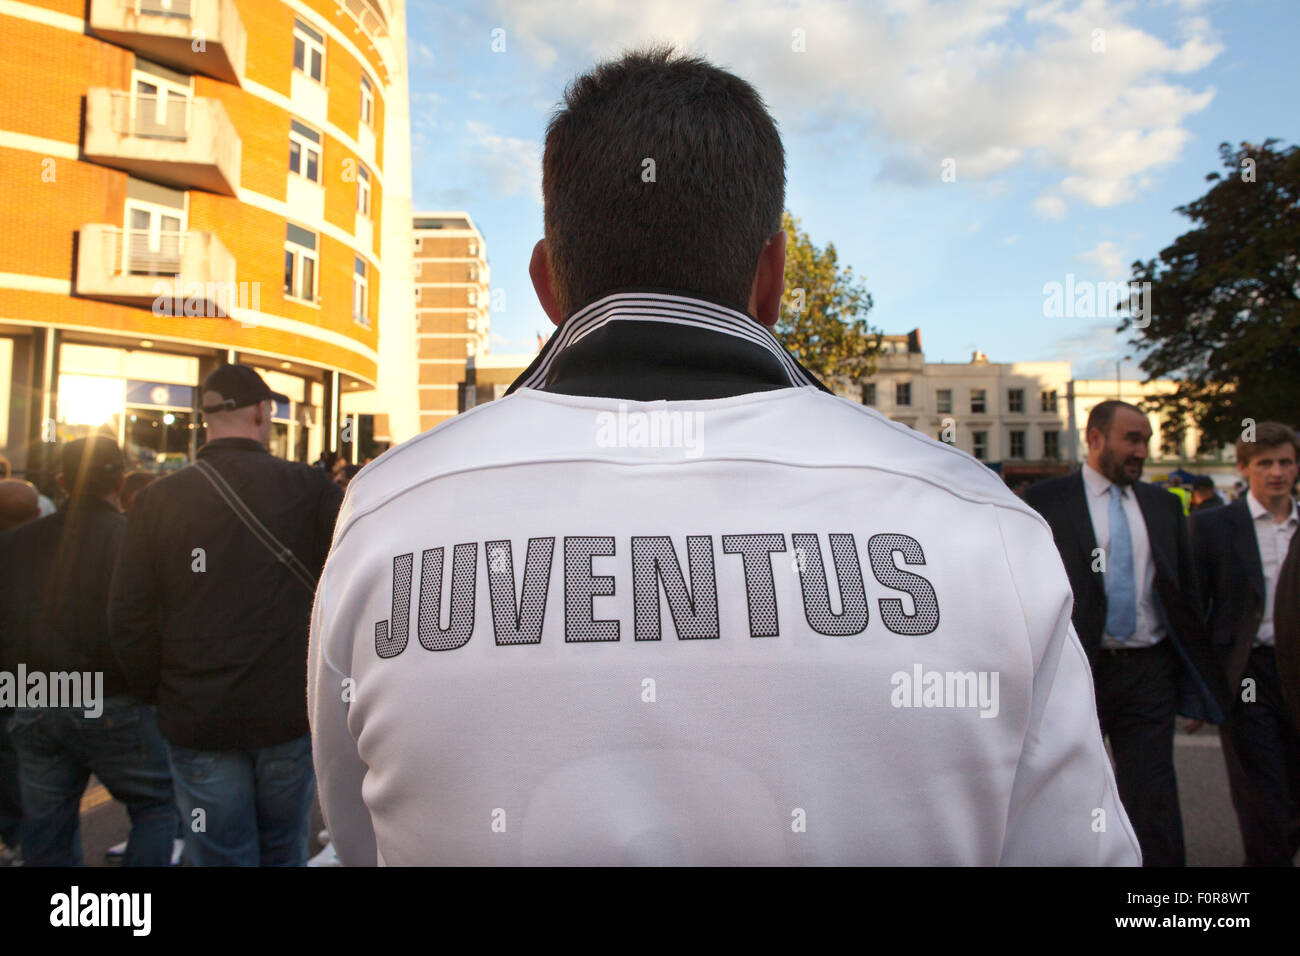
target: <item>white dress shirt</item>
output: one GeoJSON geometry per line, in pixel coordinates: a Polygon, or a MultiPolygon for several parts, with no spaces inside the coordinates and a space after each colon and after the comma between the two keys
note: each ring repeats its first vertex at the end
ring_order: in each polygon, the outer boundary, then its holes
{"type": "Polygon", "coordinates": [[[1285,520],[1278,523],[1251,492],[1247,496],[1265,582],[1265,602],[1258,630],[1252,646],[1274,646],[1274,630],[1273,615],[1279,572],[1288,552],[1292,538],[1300,521],[1295,503],[1291,502],[1291,512],[1285,520]]]}
{"type": "MultiPolygon", "coordinates": [[[[1165,634],[1155,602],[1155,568],[1146,525],[1132,486],[1120,486],[1123,493],[1122,506],[1128,521],[1131,536],[1137,605],[1135,632],[1121,643],[1108,633],[1103,633],[1102,648],[1131,648],[1151,646],[1163,639],[1165,634]]],[[[1085,462],[1082,468],[1089,513],[1097,545],[1110,560],[1110,528],[1109,517],[1111,481],[1085,462]]]]}

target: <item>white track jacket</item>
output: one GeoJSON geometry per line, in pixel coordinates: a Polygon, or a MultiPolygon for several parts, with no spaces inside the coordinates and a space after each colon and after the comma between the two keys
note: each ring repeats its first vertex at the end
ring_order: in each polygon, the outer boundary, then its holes
{"type": "Polygon", "coordinates": [[[600,300],[569,319],[507,397],[473,409],[393,449],[365,468],[350,485],[312,612],[308,695],[320,800],[328,829],[345,864],[670,864],[1137,865],[1141,858],[1098,730],[1090,668],[1071,625],[1072,595],[1048,525],[976,459],[825,391],[752,318],[697,299],[627,292],[600,300]],[[684,392],[682,362],[619,363],[654,342],[688,344],[705,393],[737,392],[707,399],[637,400],[648,391],[684,392]]]}

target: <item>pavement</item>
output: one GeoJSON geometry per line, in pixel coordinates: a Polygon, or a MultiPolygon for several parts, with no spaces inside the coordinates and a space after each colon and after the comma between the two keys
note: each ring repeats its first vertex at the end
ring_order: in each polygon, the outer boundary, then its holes
{"type": "MultiPolygon", "coordinates": [[[[1244,853],[1235,815],[1232,807],[1217,729],[1207,726],[1193,736],[1178,731],[1175,740],[1175,757],[1189,866],[1241,866],[1244,853]]],[[[105,852],[109,847],[125,839],[129,830],[129,822],[124,808],[110,797],[103,787],[93,780],[82,800],[81,814],[84,861],[89,867],[118,865],[106,859],[105,852]]],[[[318,805],[313,807],[309,854],[314,855],[322,848],[316,836],[323,827],[318,805]]]]}

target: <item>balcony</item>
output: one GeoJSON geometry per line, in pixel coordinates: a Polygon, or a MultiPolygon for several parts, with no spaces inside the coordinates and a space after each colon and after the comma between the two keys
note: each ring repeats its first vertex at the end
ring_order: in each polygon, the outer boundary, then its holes
{"type": "Polygon", "coordinates": [[[187,73],[198,73],[236,84],[242,84],[245,67],[247,35],[233,0],[90,0],[90,25],[92,32],[105,40],[133,50],[150,59],[187,73]]]}
{"type": "Polygon", "coordinates": [[[221,102],[212,99],[134,94],[96,87],[87,93],[84,154],[90,161],[124,170],[139,177],[178,188],[195,188],[231,196],[237,193],[240,177],[241,141],[221,102]]]}
{"type": "Polygon", "coordinates": [[[107,224],[86,224],[79,235],[76,295],[140,306],[151,306],[156,314],[218,316],[234,298],[236,274],[235,259],[215,235],[209,232],[127,229],[107,224]]]}

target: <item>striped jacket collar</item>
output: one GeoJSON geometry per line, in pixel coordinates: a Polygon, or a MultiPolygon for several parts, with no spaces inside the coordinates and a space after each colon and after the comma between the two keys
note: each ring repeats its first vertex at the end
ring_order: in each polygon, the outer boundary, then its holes
{"type": "Polygon", "coordinates": [[[564,322],[521,376],[511,385],[508,394],[522,388],[639,400],[713,398],[777,388],[808,386],[830,391],[786,350],[769,329],[745,313],[697,297],[668,292],[630,290],[609,294],[577,311],[564,322]]]}

